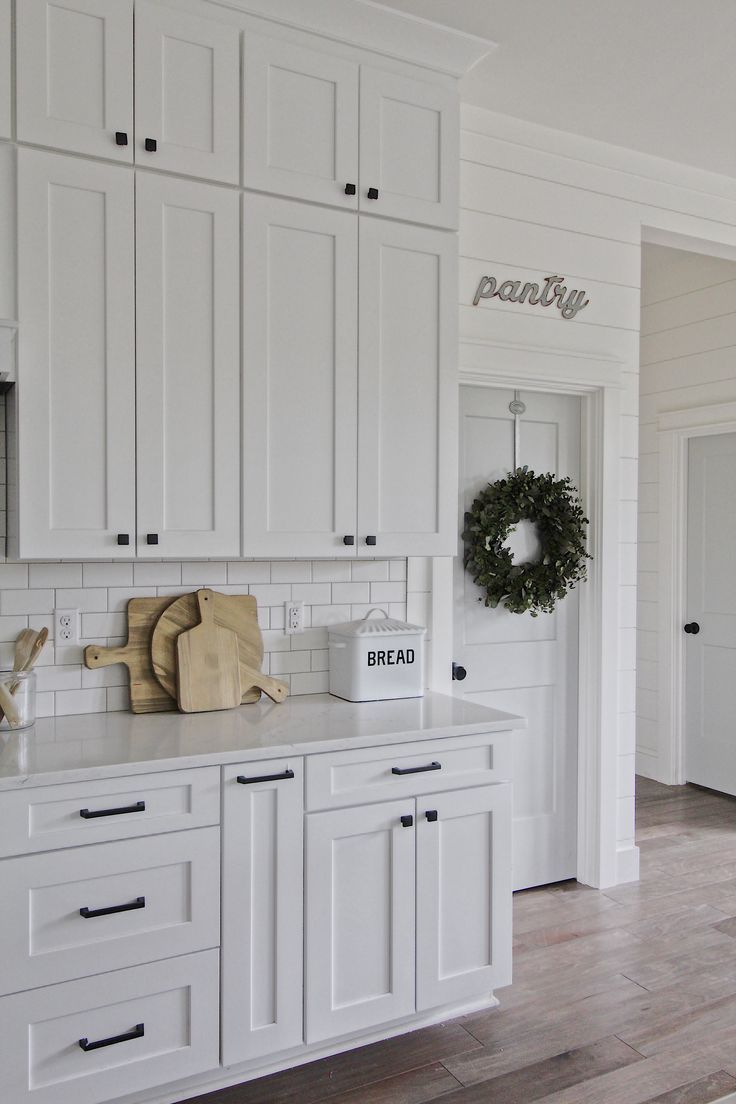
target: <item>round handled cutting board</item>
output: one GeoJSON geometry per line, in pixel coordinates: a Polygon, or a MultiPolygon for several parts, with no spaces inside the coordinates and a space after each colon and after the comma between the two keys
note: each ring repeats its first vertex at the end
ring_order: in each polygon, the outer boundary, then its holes
{"type": "MultiPolygon", "coordinates": [[[[201,623],[197,595],[192,593],[180,597],[165,609],[155,626],[151,640],[151,655],[153,671],[160,685],[173,697],[177,698],[177,640],[182,632],[190,630],[201,623]]],[[[247,595],[224,595],[215,591],[208,591],[214,608],[214,622],[218,627],[231,630],[237,635],[239,656],[243,667],[260,670],[263,657],[263,642],[257,618],[257,603],[255,597],[247,595]]],[[[247,671],[241,670],[242,703],[258,701],[262,692],[247,677],[247,671]]]]}

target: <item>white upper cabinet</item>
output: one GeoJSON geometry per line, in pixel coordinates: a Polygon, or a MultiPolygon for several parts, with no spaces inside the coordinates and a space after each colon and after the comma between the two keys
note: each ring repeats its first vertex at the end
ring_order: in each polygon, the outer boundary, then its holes
{"type": "Polygon", "coordinates": [[[249,188],[356,209],[358,204],[358,65],[327,53],[293,43],[247,33],[244,38],[243,141],[244,183],[249,188]]]}
{"type": "Polygon", "coordinates": [[[453,229],[458,225],[459,150],[459,127],[457,93],[443,85],[431,84],[362,64],[360,82],[360,209],[364,211],[404,220],[453,229]]]}
{"type": "Polygon", "coordinates": [[[133,0],[23,0],[16,5],[17,63],[17,131],[19,140],[127,162],[133,161],[133,0]]]}
{"type": "Polygon", "coordinates": [[[239,178],[239,126],[240,36],[237,28],[194,16],[181,11],[138,0],[135,13],[136,117],[136,162],[151,167],[236,184],[239,178]]]}
{"type": "Polygon", "coordinates": [[[158,557],[236,557],[240,551],[239,320],[239,198],[236,192],[211,185],[152,174],[138,174],[136,186],[136,220],[138,531],[138,555],[158,557]]]}
{"type": "Polygon", "coordinates": [[[0,0],[0,138],[9,138],[12,133],[12,72],[11,57],[12,45],[11,22],[11,0],[0,0]]]}
{"type": "Polygon", "coordinates": [[[19,305],[18,460],[18,540],[15,554],[21,558],[125,557],[134,555],[135,499],[134,199],[133,174],[113,165],[22,149],[18,153],[19,305]],[[130,543],[118,545],[118,533],[130,543]]]}
{"type": "Polygon", "coordinates": [[[244,555],[301,556],[337,556],[355,553],[357,414],[357,219],[350,213],[247,193],[244,198],[243,243],[243,409],[244,555]]]}
{"type": "Polygon", "coordinates": [[[457,417],[457,326],[455,300],[457,285],[457,247],[454,234],[378,219],[360,219],[360,241],[358,547],[365,555],[454,555],[456,551],[457,479],[456,433],[457,417]]]}

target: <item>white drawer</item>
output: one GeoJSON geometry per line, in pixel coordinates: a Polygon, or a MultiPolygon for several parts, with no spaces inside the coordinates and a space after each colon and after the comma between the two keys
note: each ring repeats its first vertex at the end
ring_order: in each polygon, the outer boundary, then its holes
{"type": "Polygon", "coordinates": [[[314,755],[306,757],[306,807],[309,811],[368,803],[508,780],[511,776],[511,747],[508,733],[474,735],[372,748],[314,755]]]}
{"type": "Polygon", "coordinates": [[[0,998],[0,1077],[3,1100],[13,1104],[96,1104],[218,1067],[219,1060],[218,951],[214,950],[0,998]],[[89,1049],[82,1050],[81,1039],[89,1049]]]}
{"type": "Polygon", "coordinates": [[[219,942],[219,828],[213,827],[139,840],[100,844],[90,847],[3,860],[0,864],[3,905],[3,935],[0,941],[0,992],[9,993],[218,946],[219,942]]]}
{"type": "Polygon", "coordinates": [[[220,772],[217,766],[190,770],[171,771],[134,776],[16,790],[0,794],[0,857],[165,832],[220,823],[220,772]]]}

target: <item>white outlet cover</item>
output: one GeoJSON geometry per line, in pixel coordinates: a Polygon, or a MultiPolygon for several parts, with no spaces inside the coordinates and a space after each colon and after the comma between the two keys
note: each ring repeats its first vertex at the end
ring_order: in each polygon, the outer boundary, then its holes
{"type": "Polygon", "coordinates": [[[284,630],[286,635],[292,635],[304,632],[304,616],[303,601],[288,601],[284,603],[284,630]]]}
{"type": "Polygon", "coordinates": [[[56,645],[69,646],[77,645],[79,641],[79,609],[54,609],[54,636],[56,645]]]}

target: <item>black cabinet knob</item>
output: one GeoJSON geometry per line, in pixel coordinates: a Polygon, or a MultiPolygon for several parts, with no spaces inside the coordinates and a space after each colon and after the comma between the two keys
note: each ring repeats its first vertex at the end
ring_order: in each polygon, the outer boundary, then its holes
{"type": "Polygon", "coordinates": [[[377,200],[379,197],[379,192],[378,188],[370,187],[367,192],[367,198],[371,200],[377,200]]]}
{"type": "Polygon", "coordinates": [[[427,821],[432,822],[436,822],[438,819],[438,810],[428,810],[425,814],[427,821]]]}
{"type": "Polygon", "coordinates": [[[413,815],[402,815],[400,818],[403,827],[413,827],[413,815]]]}
{"type": "Polygon", "coordinates": [[[365,544],[369,546],[375,546],[377,543],[377,539],[375,535],[368,535],[365,539],[365,544]]]}
{"type": "Polygon", "coordinates": [[[343,538],[344,545],[349,546],[353,546],[355,543],[355,539],[354,535],[345,535],[343,538]]]}
{"type": "Polygon", "coordinates": [[[147,152],[155,152],[157,149],[157,140],[152,138],[146,138],[144,142],[144,147],[147,152]]]}
{"type": "Polygon", "coordinates": [[[352,183],[347,183],[345,186],[344,191],[346,195],[356,195],[356,185],[352,183]]]}
{"type": "Polygon", "coordinates": [[[700,631],[700,625],[696,622],[692,622],[685,625],[684,628],[685,633],[693,635],[697,635],[700,631]]]}
{"type": "Polygon", "coordinates": [[[117,533],[117,544],[120,546],[126,546],[130,544],[130,535],[127,533],[117,533]]]}
{"type": "Polygon", "coordinates": [[[467,676],[467,671],[463,666],[453,663],[452,666],[452,679],[458,681],[463,681],[467,676]]]}
{"type": "Polygon", "coordinates": [[[159,541],[159,537],[157,533],[149,533],[146,537],[146,543],[149,545],[158,545],[159,541]]]}
{"type": "Polygon", "coordinates": [[[126,132],[116,131],[115,134],[115,141],[118,146],[128,146],[128,136],[126,132]]]}

